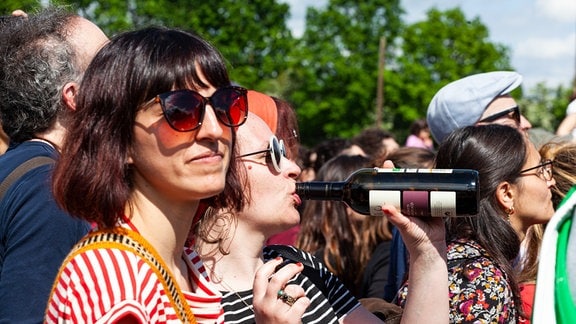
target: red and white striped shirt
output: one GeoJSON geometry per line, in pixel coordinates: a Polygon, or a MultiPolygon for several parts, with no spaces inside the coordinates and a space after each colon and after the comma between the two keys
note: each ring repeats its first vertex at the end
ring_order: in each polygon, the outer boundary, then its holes
{"type": "MultiPolygon", "coordinates": [[[[181,323],[170,301],[162,284],[156,274],[142,258],[132,252],[113,248],[98,248],[85,251],[76,255],[65,264],[56,282],[47,310],[45,319],[47,323],[109,323],[130,315],[143,323],[181,323]]],[[[221,302],[223,295],[209,283],[208,276],[199,256],[191,249],[185,249],[185,256],[193,286],[193,292],[182,291],[194,314],[198,323],[223,323],[225,318],[221,302]]]]}

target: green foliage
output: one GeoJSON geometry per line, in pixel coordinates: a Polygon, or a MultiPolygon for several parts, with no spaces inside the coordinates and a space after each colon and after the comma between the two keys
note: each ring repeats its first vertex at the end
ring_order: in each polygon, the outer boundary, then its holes
{"type": "Polygon", "coordinates": [[[93,0],[72,0],[81,10],[82,14],[102,27],[109,36],[117,32],[152,25],[160,25],[179,28],[193,31],[212,42],[228,61],[231,68],[231,77],[237,83],[249,88],[269,91],[275,88],[275,81],[287,68],[286,57],[295,44],[286,23],[289,12],[288,4],[281,4],[274,0],[256,0],[240,2],[233,0],[206,1],[200,0],[150,0],[146,1],[124,0],[97,1],[93,0]]]}
{"type": "MultiPolygon", "coordinates": [[[[400,0],[330,0],[324,8],[308,8],[305,31],[301,39],[294,39],[286,25],[289,13],[288,5],[277,0],[210,0],[55,0],[48,2],[66,4],[97,24],[110,36],[122,31],[153,25],[161,25],[194,31],[212,42],[223,54],[229,64],[232,79],[238,84],[284,98],[293,104],[298,113],[302,142],[310,146],[329,137],[351,137],[365,127],[374,125],[377,93],[379,50],[381,37],[386,40],[384,83],[383,127],[395,133],[402,143],[412,121],[424,117],[429,102],[437,90],[449,82],[471,74],[495,70],[511,70],[508,47],[490,42],[488,29],[477,17],[470,19],[458,8],[442,11],[430,9],[425,20],[409,25],[403,24],[400,0]]],[[[523,111],[535,126],[553,131],[564,116],[570,90],[566,88],[550,89],[541,83],[522,99],[521,90],[512,95],[519,98],[523,111]]],[[[33,13],[47,1],[31,0],[2,0],[0,4],[0,14],[8,14],[17,8],[33,13]]]]}
{"type": "Polygon", "coordinates": [[[529,95],[526,95],[518,101],[524,115],[531,123],[534,128],[542,128],[554,133],[562,120],[565,117],[566,109],[569,103],[569,99],[572,89],[560,86],[555,89],[549,88],[543,83],[539,83],[534,88],[529,91],[529,95]]]}
{"type": "Polygon", "coordinates": [[[391,69],[385,90],[387,99],[386,112],[391,119],[395,132],[401,136],[406,136],[411,122],[416,119],[425,117],[428,104],[436,92],[447,83],[471,74],[497,70],[511,70],[507,48],[501,45],[490,43],[488,30],[478,18],[468,20],[460,9],[456,8],[442,12],[436,9],[429,10],[425,21],[417,22],[406,27],[401,36],[401,51],[391,69]]]}
{"type": "Polygon", "coordinates": [[[310,145],[328,137],[349,137],[355,134],[366,125],[373,124],[377,83],[379,39],[384,36],[388,39],[388,49],[393,48],[393,41],[400,32],[402,11],[398,1],[370,0],[361,2],[348,0],[330,0],[326,8],[321,9],[309,8],[307,12],[306,29],[300,42],[293,54],[293,64],[290,71],[291,85],[287,90],[288,99],[296,107],[299,117],[302,141],[310,145]]]}
{"type": "Polygon", "coordinates": [[[38,0],[4,0],[0,2],[0,15],[10,15],[13,11],[18,9],[23,10],[26,12],[33,12],[41,8],[40,1],[38,0]]]}

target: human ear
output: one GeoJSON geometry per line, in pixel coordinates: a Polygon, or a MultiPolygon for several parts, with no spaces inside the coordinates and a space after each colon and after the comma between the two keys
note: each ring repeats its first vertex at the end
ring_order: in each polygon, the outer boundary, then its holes
{"type": "Polygon", "coordinates": [[[77,110],[76,109],[76,103],[75,101],[77,93],[78,93],[79,85],[77,82],[69,82],[64,85],[62,92],[62,99],[67,108],[68,108],[73,111],[77,110]]]}
{"type": "Polygon", "coordinates": [[[508,210],[514,206],[514,199],[516,195],[516,189],[513,185],[506,181],[500,183],[497,187],[496,192],[495,190],[496,199],[503,210],[508,210]]]}

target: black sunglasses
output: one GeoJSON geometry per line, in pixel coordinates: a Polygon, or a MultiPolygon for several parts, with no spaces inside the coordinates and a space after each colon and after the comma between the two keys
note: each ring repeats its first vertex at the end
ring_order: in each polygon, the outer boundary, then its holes
{"type": "Polygon", "coordinates": [[[553,161],[548,159],[547,159],[543,161],[538,165],[534,167],[528,168],[521,171],[520,170],[520,174],[533,170],[538,169],[538,172],[534,175],[538,175],[541,178],[546,181],[551,181],[553,177],[553,161]]]}
{"type": "Polygon", "coordinates": [[[166,92],[158,95],[142,106],[145,107],[153,103],[160,103],[165,118],[170,126],[175,130],[181,132],[185,132],[192,131],[198,128],[202,123],[207,104],[210,103],[219,121],[225,125],[231,127],[241,126],[246,120],[248,113],[247,90],[243,88],[234,86],[228,86],[218,89],[212,96],[207,98],[195,91],[187,89],[178,90],[166,92]]]}
{"type": "Polygon", "coordinates": [[[507,116],[511,114],[512,112],[511,118],[519,125],[520,125],[521,119],[521,115],[520,110],[518,106],[516,106],[505,110],[501,111],[478,121],[480,123],[489,123],[507,116]]]}
{"type": "Polygon", "coordinates": [[[241,158],[243,157],[255,155],[263,153],[267,153],[266,157],[269,157],[273,167],[279,174],[281,171],[281,161],[282,157],[287,157],[285,148],[283,140],[278,140],[276,136],[272,135],[270,139],[269,145],[267,149],[240,155],[236,158],[241,158]]]}

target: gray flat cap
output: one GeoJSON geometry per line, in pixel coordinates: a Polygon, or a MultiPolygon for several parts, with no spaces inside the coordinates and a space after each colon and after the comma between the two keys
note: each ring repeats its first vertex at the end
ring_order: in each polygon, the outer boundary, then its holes
{"type": "Polygon", "coordinates": [[[479,120],[487,106],[496,98],[507,94],[517,88],[522,82],[522,76],[516,72],[508,71],[497,71],[472,75],[452,82],[440,89],[433,98],[429,105],[427,112],[427,122],[434,139],[440,144],[450,133],[459,128],[475,124],[479,120]]]}

